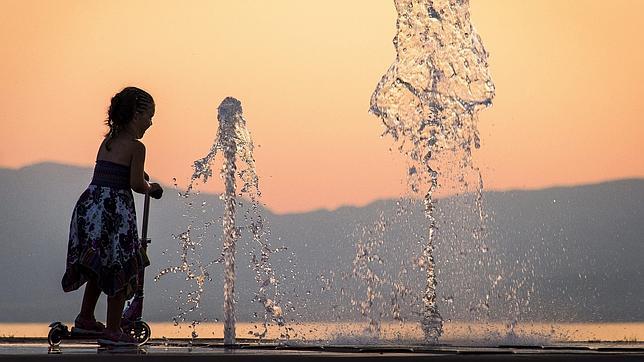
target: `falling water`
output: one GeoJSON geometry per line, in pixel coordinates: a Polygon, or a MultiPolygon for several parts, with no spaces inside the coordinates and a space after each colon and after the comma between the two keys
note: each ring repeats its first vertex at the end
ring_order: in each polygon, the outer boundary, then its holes
{"type": "MultiPolygon", "coordinates": [[[[394,0],[397,13],[397,33],[393,41],[397,54],[396,59],[378,84],[371,98],[370,112],[379,117],[385,126],[385,134],[391,135],[401,153],[407,156],[409,164],[408,181],[411,193],[422,195],[428,228],[418,265],[426,271],[426,285],[422,300],[421,325],[427,342],[435,343],[442,333],[443,321],[436,304],[436,289],[437,285],[433,254],[436,223],[433,194],[439,186],[442,157],[459,157],[458,167],[478,171],[472,163],[472,147],[478,148],[480,144],[477,122],[477,112],[490,105],[494,94],[494,85],[489,74],[487,61],[488,55],[470,21],[468,0],[394,0]]],[[[480,198],[476,198],[480,217],[482,217],[480,198]]],[[[478,195],[481,195],[482,179],[480,178],[478,195]]]]}
{"type": "MultiPolygon", "coordinates": [[[[194,307],[182,312],[182,316],[198,308],[205,280],[210,280],[207,268],[214,264],[224,263],[224,345],[231,345],[235,344],[235,256],[236,244],[243,231],[250,231],[257,253],[251,253],[251,260],[258,288],[252,301],[261,303],[264,314],[263,332],[253,334],[261,339],[266,336],[269,320],[283,327],[284,319],[279,302],[278,282],[270,263],[270,257],[273,252],[268,241],[269,234],[260,210],[259,198],[261,194],[253,154],[254,146],[243,115],[240,100],[227,96],[218,107],[218,117],[219,125],[215,139],[208,154],[204,157],[194,162],[194,172],[185,193],[178,193],[182,197],[189,200],[199,179],[205,184],[212,175],[212,168],[217,152],[221,151],[224,160],[219,174],[224,181],[225,191],[220,197],[224,204],[223,227],[223,245],[220,257],[204,265],[198,257],[196,262],[188,262],[188,252],[196,249],[198,242],[192,240],[191,233],[192,224],[179,236],[181,252],[181,265],[167,268],[160,271],[156,279],[170,272],[182,272],[186,274],[186,280],[196,280],[199,289],[188,296],[194,307]],[[247,196],[250,200],[250,205],[246,207],[243,220],[236,218],[243,201],[237,196],[247,196]],[[241,186],[238,193],[237,186],[239,179],[241,186]]],[[[187,207],[192,208],[192,202],[186,202],[187,207]]],[[[213,223],[209,222],[204,226],[205,230],[213,223]]]]}
{"type": "Polygon", "coordinates": [[[375,310],[375,299],[381,296],[379,291],[386,280],[375,270],[377,265],[384,262],[376,251],[377,247],[384,243],[383,236],[386,226],[386,222],[384,216],[381,212],[377,221],[372,225],[363,228],[361,235],[356,244],[356,253],[353,263],[352,276],[364,281],[366,285],[366,300],[356,303],[359,307],[361,315],[369,318],[369,324],[366,332],[369,337],[377,338],[380,333],[380,319],[383,313],[375,310]]]}

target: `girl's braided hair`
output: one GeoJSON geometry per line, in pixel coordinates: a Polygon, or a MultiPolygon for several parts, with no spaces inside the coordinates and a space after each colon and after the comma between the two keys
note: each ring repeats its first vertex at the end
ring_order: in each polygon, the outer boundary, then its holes
{"type": "Polygon", "coordinates": [[[112,97],[108,112],[108,117],[105,122],[109,129],[107,136],[106,148],[109,152],[111,140],[119,134],[134,118],[137,113],[142,113],[151,109],[154,105],[154,101],[152,97],[148,92],[136,87],[127,87],[112,97]]]}

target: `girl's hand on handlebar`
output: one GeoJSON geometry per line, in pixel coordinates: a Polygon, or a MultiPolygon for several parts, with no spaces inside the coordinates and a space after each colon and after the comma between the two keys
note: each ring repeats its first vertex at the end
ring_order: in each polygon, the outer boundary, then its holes
{"type": "Polygon", "coordinates": [[[163,190],[159,184],[157,183],[150,183],[150,189],[148,192],[149,196],[155,199],[159,199],[161,198],[163,194],[163,190]]]}

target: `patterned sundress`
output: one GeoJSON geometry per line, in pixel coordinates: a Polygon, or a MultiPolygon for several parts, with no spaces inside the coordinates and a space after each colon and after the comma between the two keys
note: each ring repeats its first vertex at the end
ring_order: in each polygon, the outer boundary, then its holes
{"type": "Polygon", "coordinates": [[[132,297],[137,288],[139,273],[149,262],[138,236],[134,201],[130,185],[130,167],[99,159],[96,163],[92,180],[89,186],[81,195],[73,211],[70,226],[66,270],[62,280],[62,287],[65,292],[76,290],[90,279],[97,279],[99,288],[108,296],[112,296],[124,290],[127,299],[132,297]]]}

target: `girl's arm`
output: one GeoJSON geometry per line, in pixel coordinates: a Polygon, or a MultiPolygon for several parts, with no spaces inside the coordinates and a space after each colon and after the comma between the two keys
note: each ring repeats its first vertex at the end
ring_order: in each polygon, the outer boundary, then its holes
{"type": "Polygon", "coordinates": [[[150,189],[150,185],[145,179],[144,165],[145,161],[146,152],[145,145],[138,141],[134,141],[133,151],[132,156],[130,167],[130,185],[132,190],[138,193],[144,194],[148,193],[150,189]]]}

